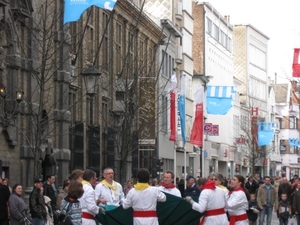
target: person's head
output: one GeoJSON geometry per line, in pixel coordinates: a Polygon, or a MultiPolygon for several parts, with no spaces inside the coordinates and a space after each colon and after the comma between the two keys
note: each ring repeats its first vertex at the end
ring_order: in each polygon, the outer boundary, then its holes
{"type": "Polygon", "coordinates": [[[222,185],[224,182],[224,178],[222,174],[218,173],[214,173],[211,177],[211,181],[212,180],[214,181],[216,186],[222,185]]]}
{"type": "Polygon", "coordinates": [[[111,184],[112,184],[114,177],[114,172],[112,168],[105,168],[103,171],[103,176],[105,180],[106,181],[111,184]]]}
{"type": "Polygon", "coordinates": [[[42,194],[43,192],[42,193],[43,189],[43,183],[42,179],[38,178],[34,180],[34,187],[40,190],[42,194]]]}
{"type": "Polygon", "coordinates": [[[253,193],[251,193],[250,196],[250,201],[254,202],[256,199],[256,195],[253,193]]]}
{"type": "Polygon", "coordinates": [[[76,180],[72,180],[70,183],[68,190],[68,195],[69,197],[74,199],[78,199],[82,196],[84,192],[82,183],[76,180]]]}
{"type": "Polygon", "coordinates": [[[164,175],[163,180],[164,184],[168,186],[169,185],[173,184],[174,180],[174,173],[171,171],[169,170],[165,172],[164,175]]]}
{"type": "Polygon", "coordinates": [[[197,181],[197,185],[199,190],[201,190],[202,186],[208,181],[208,179],[204,177],[200,177],[197,181]]]}
{"type": "Polygon", "coordinates": [[[2,182],[2,184],[8,186],[9,184],[9,179],[8,178],[4,178],[2,182]]]}
{"type": "Polygon", "coordinates": [[[69,179],[65,179],[63,182],[63,188],[66,192],[68,189],[70,184],[70,180],[69,179]]]}
{"type": "Polygon", "coordinates": [[[51,200],[48,196],[44,196],[44,201],[47,205],[51,205],[51,200]]]}
{"type": "Polygon", "coordinates": [[[127,187],[130,188],[131,188],[133,184],[131,180],[128,180],[127,183],[127,187]]]}
{"type": "Polygon", "coordinates": [[[55,176],[52,174],[50,174],[46,176],[47,182],[47,183],[52,185],[55,181],[55,176]]]}
{"type": "Polygon", "coordinates": [[[242,175],[237,174],[236,176],[235,174],[233,178],[232,178],[230,186],[234,189],[241,187],[244,187],[245,179],[242,175]]]}
{"type": "Polygon", "coordinates": [[[97,180],[96,174],[93,170],[87,169],[86,169],[83,174],[83,180],[88,181],[91,185],[95,185],[95,184],[96,178],[97,180]]]}
{"type": "Polygon", "coordinates": [[[253,175],[252,177],[251,175],[248,179],[248,181],[252,183],[254,179],[253,175]]]}
{"type": "Polygon", "coordinates": [[[281,194],[281,200],[283,200],[283,201],[287,200],[287,195],[288,194],[285,193],[281,194]]]}
{"type": "Polygon", "coordinates": [[[149,183],[150,178],[150,174],[148,170],[146,168],[142,168],[138,170],[137,173],[137,179],[139,183],[149,183]]]}
{"type": "Polygon", "coordinates": [[[264,184],[267,186],[271,185],[271,180],[270,176],[265,176],[264,179],[264,184]]]}
{"type": "Polygon", "coordinates": [[[282,183],[288,183],[288,179],[285,177],[282,178],[282,183]]]}
{"type": "Polygon", "coordinates": [[[21,184],[17,184],[19,183],[15,184],[12,188],[12,192],[18,195],[19,196],[21,196],[23,191],[22,188],[21,184]]]}
{"type": "Polygon", "coordinates": [[[69,177],[70,180],[76,180],[80,182],[82,181],[82,179],[84,171],[79,169],[75,169],[75,171],[74,169],[69,177]]]}
{"type": "Polygon", "coordinates": [[[195,178],[192,176],[188,176],[186,182],[187,182],[187,186],[190,187],[192,187],[195,183],[195,178]]]}

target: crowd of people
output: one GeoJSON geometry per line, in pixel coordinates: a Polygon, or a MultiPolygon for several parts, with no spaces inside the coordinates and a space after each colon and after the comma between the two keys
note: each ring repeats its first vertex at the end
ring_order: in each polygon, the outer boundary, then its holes
{"type": "Polygon", "coordinates": [[[166,171],[161,180],[155,179],[151,180],[149,171],[143,168],[137,171],[137,183],[129,180],[123,186],[114,180],[114,172],[112,168],[104,168],[103,173],[103,179],[99,180],[96,173],[92,170],[75,170],[71,173],[69,178],[63,181],[61,190],[57,189],[55,183],[55,175],[51,174],[46,176],[46,182],[38,178],[34,180],[33,189],[29,196],[29,208],[22,197],[23,191],[21,184],[16,184],[11,188],[0,179],[0,225],[30,225],[55,225],[59,223],[61,213],[68,214],[72,225],[101,225],[95,218],[97,214],[106,212],[121,206],[125,209],[133,208],[133,225],[140,225],[149,224],[154,225],[159,224],[158,216],[156,210],[157,202],[166,202],[166,193],[181,198],[191,204],[191,209],[200,212],[202,216],[194,225],[204,225],[217,224],[224,225],[256,225],[271,224],[272,214],[276,211],[280,225],[287,225],[290,218],[295,215],[298,225],[300,225],[300,181],[296,175],[289,181],[285,176],[272,178],[266,175],[263,179],[257,176],[245,177],[237,174],[230,179],[225,179],[221,173],[213,173],[207,177],[195,178],[189,175],[185,180],[176,179],[173,171],[166,171]]]}

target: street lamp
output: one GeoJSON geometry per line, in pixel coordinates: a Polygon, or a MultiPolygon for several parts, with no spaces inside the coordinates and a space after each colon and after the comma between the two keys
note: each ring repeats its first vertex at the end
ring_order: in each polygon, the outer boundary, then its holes
{"type": "Polygon", "coordinates": [[[93,65],[89,65],[89,67],[84,70],[81,74],[83,77],[85,83],[86,89],[87,94],[91,96],[92,96],[97,93],[96,89],[99,79],[99,78],[101,74],[93,65]]]}

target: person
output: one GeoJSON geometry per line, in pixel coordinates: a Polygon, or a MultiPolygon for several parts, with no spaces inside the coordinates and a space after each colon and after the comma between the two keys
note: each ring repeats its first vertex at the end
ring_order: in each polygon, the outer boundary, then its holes
{"type": "Polygon", "coordinates": [[[96,203],[96,196],[95,191],[93,187],[96,180],[97,179],[96,174],[93,170],[87,169],[86,169],[83,174],[83,179],[82,181],[84,193],[83,194],[79,199],[80,204],[82,208],[82,224],[87,225],[96,225],[94,218],[99,212],[99,208],[96,203]]]}
{"type": "Polygon", "coordinates": [[[0,225],[7,225],[9,220],[8,210],[8,206],[7,202],[8,202],[10,196],[10,192],[8,187],[7,186],[2,184],[2,179],[0,176],[0,225]]]}
{"type": "Polygon", "coordinates": [[[290,180],[291,185],[292,184],[296,181],[297,181],[299,177],[298,176],[297,174],[294,174],[293,178],[290,180]]]}
{"type": "Polygon", "coordinates": [[[231,181],[231,185],[232,191],[228,194],[226,206],[227,211],[230,217],[230,224],[241,225],[248,225],[248,217],[246,211],[248,210],[248,206],[249,196],[247,191],[244,186],[245,184],[245,179],[242,175],[236,174],[238,175],[234,175],[231,181]]]}
{"type": "Polygon", "coordinates": [[[62,200],[60,207],[61,212],[66,213],[64,214],[68,213],[69,216],[72,223],[72,225],[81,225],[82,223],[82,218],[81,220],[82,213],[80,201],[77,199],[81,198],[84,192],[82,183],[76,180],[71,180],[69,186],[68,191],[68,195],[63,199],[62,200]]]}
{"type": "Polygon", "coordinates": [[[221,225],[228,224],[228,220],[225,211],[226,200],[226,196],[225,191],[215,185],[214,181],[203,178],[199,178],[197,182],[198,187],[201,191],[199,198],[198,203],[194,202],[190,195],[186,197],[186,201],[192,205],[192,209],[201,213],[205,212],[200,223],[202,225],[210,225],[212,224],[217,225],[221,225]]]}
{"type": "Polygon", "coordinates": [[[43,185],[43,183],[42,179],[38,179],[40,178],[34,180],[34,187],[29,197],[29,206],[32,219],[33,225],[45,225],[47,216],[46,207],[43,195],[42,195],[40,190],[43,185]]]}
{"type": "Polygon", "coordinates": [[[225,185],[224,187],[224,178],[222,174],[218,173],[213,173],[211,177],[212,178],[210,179],[214,181],[216,186],[222,189],[225,193],[227,195],[229,191],[225,185]]]}
{"type": "Polygon", "coordinates": [[[245,185],[245,187],[247,190],[249,194],[256,193],[256,191],[258,188],[259,187],[257,182],[255,181],[253,176],[250,176],[248,179],[248,180],[245,185]]]}
{"type": "Polygon", "coordinates": [[[184,189],[185,191],[184,185],[184,181],[185,183],[184,179],[180,179],[178,184],[178,188],[181,194],[181,196],[184,196],[184,189]]]}
{"type": "Polygon", "coordinates": [[[76,180],[80,182],[82,182],[83,178],[82,179],[84,171],[79,169],[75,169],[75,171],[74,169],[69,177],[69,180],[76,180]]]}
{"type": "Polygon", "coordinates": [[[12,193],[12,189],[9,185],[9,179],[8,178],[4,178],[3,182],[2,183],[2,184],[7,186],[9,188],[10,194],[12,193]]]}
{"type": "Polygon", "coordinates": [[[29,217],[28,213],[28,209],[25,202],[21,197],[23,192],[22,185],[17,183],[12,188],[12,193],[9,198],[10,217],[10,225],[20,225],[24,224],[24,219],[25,215],[28,219],[29,217]]]}
{"type": "Polygon", "coordinates": [[[199,197],[200,193],[200,191],[197,186],[195,182],[195,178],[193,176],[189,175],[187,178],[187,186],[184,192],[184,196],[182,197],[190,196],[199,197]]]}
{"type": "Polygon", "coordinates": [[[249,219],[249,225],[256,225],[257,223],[258,216],[259,210],[256,199],[256,195],[253,193],[251,193],[250,196],[249,205],[249,209],[247,211],[248,221],[249,219]]]}
{"type": "Polygon", "coordinates": [[[126,185],[124,189],[124,194],[126,197],[128,193],[133,187],[133,182],[130,180],[129,179],[126,183],[126,185]]]}
{"type": "Polygon", "coordinates": [[[264,180],[264,184],[258,189],[257,198],[257,202],[260,209],[261,209],[259,217],[259,225],[263,225],[264,223],[265,216],[267,216],[267,225],[271,225],[273,207],[275,212],[277,210],[278,200],[277,194],[275,188],[271,184],[271,179],[269,176],[265,176],[264,180]]]}
{"type": "Polygon", "coordinates": [[[98,203],[100,207],[105,208],[108,210],[118,207],[122,202],[124,198],[124,194],[122,186],[117,182],[113,180],[114,176],[114,172],[112,168],[104,168],[103,173],[104,178],[95,188],[95,192],[97,200],[97,205],[98,203]]]}
{"type": "Polygon", "coordinates": [[[45,206],[47,215],[46,219],[46,223],[44,224],[49,225],[53,225],[54,223],[53,216],[53,212],[51,204],[51,199],[47,196],[44,195],[45,206]]]}
{"type": "Polygon", "coordinates": [[[145,225],[143,224],[159,225],[158,220],[156,210],[157,201],[162,202],[166,202],[166,195],[157,188],[149,185],[150,175],[149,170],[142,168],[137,171],[137,183],[132,190],[128,193],[127,198],[123,200],[122,205],[123,209],[133,208],[133,225],[145,225]]]}
{"type": "Polygon", "coordinates": [[[174,173],[171,171],[169,170],[164,173],[164,175],[162,185],[158,187],[158,189],[164,192],[171,194],[175,196],[181,197],[181,193],[180,192],[176,187],[174,184],[174,173]]]}
{"type": "Polygon", "coordinates": [[[48,196],[51,200],[51,206],[53,210],[56,210],[56,198],[55,191],[53,187],[53,185],[55,182],[55,176],[52,174],[48,175],[47,174],[46,179],[47,179],[43,186],[44,190],[43,194],[44,196],[48,196]]]}
{"type": "Polygon", "coordinates": [[[297,190],[294,192],[293,197],[292,205],[293,213],[295,214],[297,222],[297,225],[300,225],[300,183],[298,183],[297,186],[297,190]]]}
{"type": "Polygon", "coordinates": [[[61,204],[62,200],[63,199],[67,196],[68,192],[69,184],[70,186],[70,181],[69,179],[65,179],[63,183],[63,186],[61,190],[60,190],[56,200],[57,208],[58,209],[60,209],[61,204]]]}
{"type": "Polygon", "coordinates": [[[283,193],[285,194],[281,194],[281,199],[278,204],[277,212],[277,216],[279,220],[280,225],[288,225],[288,221],[292,211],[291,205],[288,199],[288,198],[287,194],[283,193]]]}
{"type": "Polygon", "coordinates": [[[288,181],[289,180],[285,177],[283,178],[282,179],[282,183],[279,185],[278,190],[278,199],[281,199],[281,195],[285,193],[286,195],[287,193],[287,198],[290,199],[292,192],[292,188],[288,181]]]}
{"type": "Polygon", "coordinates": [[[158,187],[159,186],[159,182],[157,178],[154,178],[152,182],[152,186],[158,187]]]}

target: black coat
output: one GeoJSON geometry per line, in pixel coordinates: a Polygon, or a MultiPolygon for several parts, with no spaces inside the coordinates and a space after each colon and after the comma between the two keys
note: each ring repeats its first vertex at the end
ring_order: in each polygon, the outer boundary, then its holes
{"type": "Polygon", "coordinates": [[[182,197],[190,196],[199,197],[200,194],[200,190],[198,188],[196,184],[193,185],[195,186],[190,187],[186,187],[186,189],[184,191],[184,196],[182,197]]]}
{"type": "Polygon", "coordinates": [[[8,186],[0,184],[0,220],[7,220],[8,218],[8,201],[10,196],[10,192],[8,186]]]}
{"type": "Polygon", "coordinates": [[[250,208],[254,208],[259,210],[256,200],[255,202],[249,201],[249,210],[248,208],[247,213],[249,221],[257,221],[258,215],[258,213],[256,213],[250,208]]]}
{"type": "Polygon", "coordinates": [[[250,181],[246,182],[245,187],[248,191],[250,193],[248,194],[255,193],[256,193],[256,191],[258,188],[259,187],[257,182],[256,182],[254,179],[252,183],[248,182],[250,181]]]}
{"type": "Polygon", "coordinates": [[[40,193],[40,189],[37,189],[35,186],[33,190],[30,194],[29,203],[30,212],[33,219],[34,218],[42,218],[46,219],[47,215],[46,208],[43,195],[40,193]]]}

